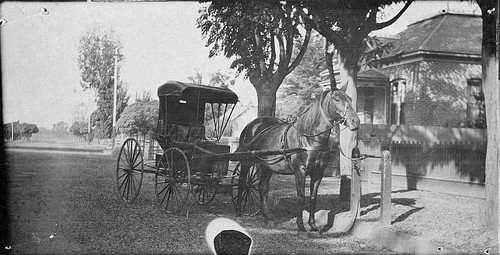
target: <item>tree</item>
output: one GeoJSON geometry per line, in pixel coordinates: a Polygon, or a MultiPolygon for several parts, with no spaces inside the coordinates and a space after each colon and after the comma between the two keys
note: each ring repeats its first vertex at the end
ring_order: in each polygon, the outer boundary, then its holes
{"type": "Polygon", "coordinates": [[[152,132],[155,130],[157,123],[159,107],[159,104],[157,100],[153,100],[148,102],[137,102],[126,107],[122,114],[117,122],[117,127],[125,132],[129,134],[141,134],[145,136],[148,132],[152,132]]]}
{"type": "Polygon", "coordinates": [[[35,124],[23,123],[18,126],[19,133],[23,139],[28,140],[32,137],[32,134],[36,133],[40,132],[39,131],[38,127],[35,124]]]}
{"type": "Polygon", "coordinates": [[[143,90],[141,94],[136,93],[136,103],[142,102],[145,103],[152,101],[153,99],[152,95],[150,91],[147,91],[143,90]]]}
{"type": "Polygon", "coordinates": [[[239,73],[244,72],[256,90],[258,98],[258,116],[274,116],[276,107],[276,93],[283,80],[299,63],[306,51],[312,28],[304,22],[298,10],[301,8],[300,3],[277,1],[236,1],[214,0],[208,8],[202,9],[197,23],[206,41],[207,46],[211,46],[209,58],[222,53],[228,58],[236,58],[231,65],[239,73]],[[293,54],[295,46],[300,49],[298,54],[293,54]]]}
{"type": "MultiPolygon", "coordinates": [[[[311,1],[303,1],[306,8],[304,15],[308,17],[313,28],[322,35],[324,36],[329,44],[333,44],[336,50],[337,61],[340,72],[341,87],[345,86],[347,90],[346,92],[352,99],[352,104],[356,111],[357,99],[357,74],[359,70],[359,62],[362,57],[366,47],[363,45],[370,32],[384,28],[392,24],[403,14],[414,0],[408,0],[402,10],[389,20],[381,23],[377,22],[377,16],[381,7],[402,1],[398,0],[372,0],[368,1],[354,0],[333,0],[329,1],[321,0],[313,0],[311,1]]],[[[349,154],[354,147],[357,147],[357,131],[345,131],[341,136],[341,147],[344,152],[349,154]]],[[[326,51],[326,55],[327,63],[326,64],[330,74],[330,79],[332,88],[336,88],[331,61],[334,53],[326,51]]],[[[343,159],[341,161],[341,171],[345,174],[351,169],[350,165],[352,161],[343,159]]]]}
{"type": "Polygon", "coordinates": [[[86,140],[87,135],[89,130],[88,129],[88,122],[75,121],[71,126],[69,129],[69,132],[76,136],[80,139],[82,139],[82,138],[86,140]]]}
{"type": "MultiPolygon", "coordinates": [[[[93,29],[81,37],[80,41],[78,63],[82,80],[80,84],[84,90],[90,89],[96,91],[96,96],[97,108],[94,120],[97,135],[103,138],[107,138],[111,137],[112,131],[114,88],[115,77],[118,77],[120,69],[119,63],[123,60],[123,55],[118,52],[122,46],[119,39],[112,30],[103,32],[97,29],[93,29]]],[[[120,81],[117,85],[117,118],[118,118],[128,102],[127,89],[120,81]]]]}
{"type": "Polygon", "coordinates": [[[4,137],[10,139],[12,139],[12,135],[14,140],[25,139],[25,140],[29,140],[32,136],[32,134],[36,133],[40,133],[38,127],[34,124],[24,123],[20,124],[18,120],[17,122],[9,123],[3,125],[4,133],[4,137]]]}
{"type": "Polygon", "coordinates": [[[485,209],[487,232],[489,237],[494,248],[491,252],[493,254],[498,254],[499,249],[498,245],[499,239],[499,185],[498,187],[499,177],[498,172],[500,168],[500,115],[499,111],[500,91],[500,87],[498,83],[498,47],[497,26],[500,27],[499,20],[499,11],[500,5],[498,0],[475,0],[481,9],[483,22],[482,57],[482,71],[483,89],[485,97],[486,118],[488,138],[485,166],[486,211],[485,209]]]}
{"type": "Polygon", "coordinates": [[[53,134],[60,137],[65,136],[68,134],[68,125],[67,123],[63,121],[60,121],[55,124],[53,124],[52,130],[51,130],[53,134]]]}

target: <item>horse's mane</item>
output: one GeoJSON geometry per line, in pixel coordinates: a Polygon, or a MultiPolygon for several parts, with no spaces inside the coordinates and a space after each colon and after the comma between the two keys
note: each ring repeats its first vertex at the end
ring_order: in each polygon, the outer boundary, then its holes
{"type": "Polygon", "coordinates": [[[308,106],[306,108],[302,113],[298,115],[295,121],[295,124],[298,129],[304,132],[305,131],[311,131],[319,124],[320,120],[321,119],[319,114],[320,108],[326,97],[331,91],[324,91],[321,96],[320,100],[317,101],[312,103],[308,106]]]}

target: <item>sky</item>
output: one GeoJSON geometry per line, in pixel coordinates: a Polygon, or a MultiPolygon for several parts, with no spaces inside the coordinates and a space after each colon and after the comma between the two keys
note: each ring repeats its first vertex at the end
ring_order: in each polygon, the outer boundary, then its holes
{"type": "MultiPolygon", "coordinates": [[[[95,106],[93,92],[83,91],[80,85],[80,72],[77,64],[79,41],[82,36],[94,26],[113,29],[119,37],[123,45],[120,79],[129,86],[130,103],[134,101],[136,92],[149,91],[156,98],[156,88],[170,80],[185,81],[198,70],[202,72],[204,80],[208,80],[208,75],[216,71],[231,72],[229,68],[230,61],[222,57],[210,59],[199,29],[195,25],[200,5],[196,2],[159,2],[99,3],[85,2],[81,3],[9,2],[1,2],[0,7],[0,18],[8,21],[0,26],[3,115],[4,124],[14,121],[32,123],[40,127],[50,128],[59,121],[64,121],[71,125],[74,119],[73,112],[78,104],[86,104],[90,112],[95,106]]],[[[468,2],[415,2],[396,23],[378,33],[385,34],[394,34],[404,29],[408,24],[433,15],[445,8],[470,12],[477,8],[468,2]]],[[[242,103],[256,103],[256,92],[247,80],[239,77],[233,89],[239,96],[242,103]]],[[[402,5],[389,7],[388,13],[397,11],[402,5]]]]}

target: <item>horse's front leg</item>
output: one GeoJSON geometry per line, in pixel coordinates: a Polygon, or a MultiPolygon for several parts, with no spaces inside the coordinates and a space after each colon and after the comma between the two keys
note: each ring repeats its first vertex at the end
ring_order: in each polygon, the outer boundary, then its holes
{"type": "Polygon", "coordinates": [[[298,199],[296,209],[296,222],[298,227],[298,231],[302,231],[305,232],[306,230],[304,226],[302,215],[304,209],[305,199],[305,176],[306,170],[304,166],[301,166],[299,170],[295,172],[295,177],[297,193],[298,199]]]}
{"type": "Polygon", "coordinates": [[[317,198],[318,191],[323,175],[324,170],[319,170],[315,171],[311,171],[310,190],[310,200],[309,209],[310,211],[309,216],[309,220],[308,222],[311,228],[311,232],[314,231],[319,231],[316,225],[315,214],[316,210],[317,198]]]}

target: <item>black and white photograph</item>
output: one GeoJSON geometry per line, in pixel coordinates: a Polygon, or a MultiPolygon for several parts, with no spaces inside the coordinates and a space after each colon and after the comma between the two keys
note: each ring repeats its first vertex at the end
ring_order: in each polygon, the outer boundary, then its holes
{"type": "Polygon", "coordinates": [[[500,87],[498,30],[500,5],[498,0],[322,0],[90,1],[4,1],[0,3],[0,52],[2,111],[0,250],[2,254],[472,254],[499,254],[500,87]]]}

